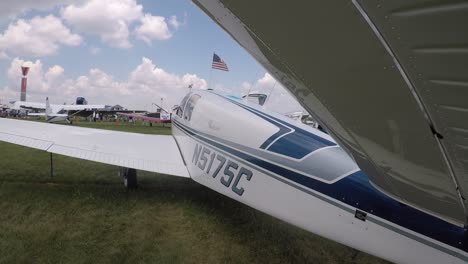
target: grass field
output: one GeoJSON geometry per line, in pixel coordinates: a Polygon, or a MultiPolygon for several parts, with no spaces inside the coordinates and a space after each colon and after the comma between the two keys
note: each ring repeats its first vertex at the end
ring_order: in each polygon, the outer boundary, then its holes
{"type": "MultiPolygon", "coordinates": [[[[125,191],[116,167],[54,155],[54,178],[49,177],[49,153],[0,142],[0,263],[385,263],[384,261],[306,232],[225,197],[190,180],[139,171],[139,188],[135,191],[125,191]]],[[[107,123],[77,123],[77,126],[111,129],[143,133],[170,134],[169,128],[107,123]]]]}

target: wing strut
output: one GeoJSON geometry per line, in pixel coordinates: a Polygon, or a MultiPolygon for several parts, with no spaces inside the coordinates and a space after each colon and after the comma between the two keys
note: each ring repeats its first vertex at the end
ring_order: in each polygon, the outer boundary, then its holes
{"type": "Polygon", "coordinates": [[[53,176],[53,171],[54,173],[53,166],[53,153],[50,153],[50,177],[52,180],[53,176]]]}

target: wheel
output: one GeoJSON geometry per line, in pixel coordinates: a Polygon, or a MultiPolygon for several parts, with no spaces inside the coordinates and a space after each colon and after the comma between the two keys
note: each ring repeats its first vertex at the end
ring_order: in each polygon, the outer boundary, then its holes
{"type": "Polygon", "coordinates": [[[135,169],[125,168],[121,168],[122,173],[121,174],[123,177],[124,181],[124,185],[126,189],[133,189],[137,188],[137,173],[135,169]]]}

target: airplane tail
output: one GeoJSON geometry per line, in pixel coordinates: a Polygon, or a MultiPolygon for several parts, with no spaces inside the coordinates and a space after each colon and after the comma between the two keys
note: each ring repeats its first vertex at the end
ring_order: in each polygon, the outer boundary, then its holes
{"type": "Polygon", "coordinates": [[[52,114],[52,108],[50,106],[49,100],[47,96],[46,100],[46,104],[45,115],[47,120],[48,115],[52,114]]]}

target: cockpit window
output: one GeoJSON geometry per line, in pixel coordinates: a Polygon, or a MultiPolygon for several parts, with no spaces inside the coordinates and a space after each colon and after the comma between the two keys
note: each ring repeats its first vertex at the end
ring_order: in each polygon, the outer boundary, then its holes
{"type": "Polygon", "coordinates": [[[192,113],[198,100],[202,97],[201,96],[197,94],[193,94],[188,101],[184,110],[184,119],[188,121],[192,120],[191,119],[192,113]]]}
{"type": "Polygon", "coordinates": [[[187,101],[187,100],[190,96],[191,95],[190,93],[186,95],[182,100],[178,108],[177,109],[176,114],[180,117],[182,118],[183,110],[187,101]]]}

